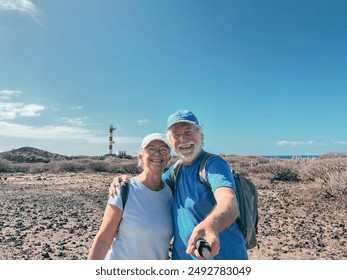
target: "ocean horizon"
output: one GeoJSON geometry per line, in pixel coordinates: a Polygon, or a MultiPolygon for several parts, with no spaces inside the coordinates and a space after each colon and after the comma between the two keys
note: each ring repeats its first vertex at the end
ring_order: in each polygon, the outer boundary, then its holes
{"type": "Polygon", "coordinates": [[[302,159],[306,159],[317,158],[321,156],[319,155],[262,155],[261,157],[267,158],[270,159],[274,158],[279,159],[296,159],[294,158],[302,159]]]}

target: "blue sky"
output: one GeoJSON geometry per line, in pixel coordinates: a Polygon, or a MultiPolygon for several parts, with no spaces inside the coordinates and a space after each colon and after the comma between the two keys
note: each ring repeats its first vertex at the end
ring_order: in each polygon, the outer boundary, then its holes
{"type": "Polygon", "coordinates": [[[205,149],[211,152],[244,155],[286,155],[321,154],[331,152],[347,152],[347,17],[347,0],[106,0],[49,0],[0,0],[0,152],[27,146],[67,155],[102,155],[108,153],[108,127],[111,123],[118,128],[114,132],[114,151],[125,150],[129,154],[137,152],[143,135],[154,132],[164,132],[168,115],[180,109],[191,109],[204,127],[205,149]]]}

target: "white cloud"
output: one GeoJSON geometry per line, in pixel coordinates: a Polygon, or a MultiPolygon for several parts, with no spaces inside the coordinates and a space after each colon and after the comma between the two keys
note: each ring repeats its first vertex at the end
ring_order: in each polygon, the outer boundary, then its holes
{"type": "Polygon", "coordinates": [[[284,140],[280,140],[282,141],[278,141],[277,144],[279,146],[291,146],[296,147],[302,145],[313,145],[315,142],[311,140],[312,141],[294,141],[284,140]]]}
{"type": "Polygon", "coordinates": [[[85,125],[84,121],[86,118],[87,117],[81,118],[69,118],[63,117],[65,118],[60,118],[67,123],[78,126],[82,126],[85,125]]]}
{"type": "Polygon", "coordinates": [[[0,90],[0,100],[8,100],[12,97],[10,96],[19,95],[23,92],[16,90],[0,90]]]}
{"type": "MultiPolygon", "coordinates": [[[[94,131],[86,129],[80,127],[70,126],[54,126],[50,125],[38,127],[11,123],[3,121],[0,121],[0,136],[3,137],[44,140],[56,140],[67,141],[76,140],[87,143],[98,144],[108,144],[108,135],[106,133],[104,137],[99,137],[95,135],[94,131]]],[[[136,137],[116,137],[115,142],[119,144],[137,144],[141,142],[141,139],[136,137]]]]}
{"type": "Polygon", "coordinates": [[[23,92],[16,90],[0,90],[0,95],[6,95],[4,96],[9,95],[19,95],[23,92]]]}
{"type": "Polygon", "coordinates": [[[0,120],[10,120],[15,119],[19,117],[34,117],[39,116],[41,111],[45,109],[45,107],[37,104],[33,104],[13,103],[6,103],[0,102],[0,120]]]}
{"type": "Polygon", "coordinates": [[[71,106],[70,109],[73,110],[81,110],[82,108],[82,106],[71,106]]]}
{"type": "Polygon", "coordinates": [[[148,119],[141,119],[143,120],[139,120],[137,121],[138,125],[142,126],[147,124],[151,121],[148,119]]]}
{"type": "Polygon", "coordinates": [[[21,138],[47,140],[71,140],[75,139],[80,140],[85,140],[86,142],[97,143],[101,143],[106,142],[105,138],[101,137],[97,137],[92,134],[91,131],[79,127],[67,126],[43,126],[39,127],[17,124],[10,123],[8,122],[0,121],[0,136],[10,137],[17,138],[21,138]]]}
{"type": "Polygon", "coordinates": [[[140,145],[140,144],[142,140],[142,138],[136,137],[114,137],[113,139],[115,142],[115,144],[136,144],[140,145]]]}
{"type": "Polygon", "coordinates": [[[0,12],[1,10],[10,11],[15,11],[22,12],[28,14],[36,20],[39,21],[38,16],[40,13],[38,8],[29,0],[0,0],[0,12]]]}
{"type": "Polygon", "coordinates": [[[278,141],[276,145],[279,146],[290,146],[294,147],[305,146],[319,146],[336,145],[347,145],[347,141],[317,141],[313,140],[305,141],[300,141],[284,140],[280,140],[282,141],[278,141]]]}

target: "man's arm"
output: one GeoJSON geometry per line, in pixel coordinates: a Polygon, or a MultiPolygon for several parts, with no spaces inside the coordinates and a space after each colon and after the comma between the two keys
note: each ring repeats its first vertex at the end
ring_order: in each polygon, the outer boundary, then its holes
{"type": "Polygon", "coordinates": [[[203,221],[196,226],[188,242],[188,246],[186,252],[188,255],[193,253],[199,258],[201,258],[195,248],[195,246],[197,239],[202,238],[206,240],[210,244],[211,248],[211,252],[213,256],[217,255],[219,251],[220,247],[219,239],[218,234],[227,228],[236,220],[239,215],[239,211],[236,196],[234,192],[231,188],[227,187],[219,187],[214,193],[215,198],[217,203],[215,208],[211,212],[203,221]]]}
{"type": "MultiPolygon", "coordinates": [[[[121,175],[114,177],[114,178],[109,188],[109,196],[111,196],[118,193],[118,192],[121,188],[124,182],[125,185],[131,178],[130,175],[121,175]]],[[[171,188],[174,188],[175,186],[174,182],[171,177],[171,169],[170,169],[163,173],[162,178],[171,188]]]]}

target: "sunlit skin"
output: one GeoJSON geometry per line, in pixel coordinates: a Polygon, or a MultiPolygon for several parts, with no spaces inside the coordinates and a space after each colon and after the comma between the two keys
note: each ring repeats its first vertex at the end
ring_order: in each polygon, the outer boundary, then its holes
{"type": "Polygon", "coordinates": [[[173,147],[182,160],[184,165],[189,165],[194,162],[194,161],[202,151],[202,145],[204,138],[203,134],[198,132],[197,128],[193,125],[188,123],[179,123],[174,125],[170,129],[170,141],[173,147]]]}
{"type": "Polygon", "coordinates": [[[139,157],[140,162],[143,167],[143,171],[138,177],[144,184],[154,190],[155,187],[158,181],[161,181],[162,174],[166,167],[170,158],[170,149],[166,144],[159,140],[155,140],[150,143],[145,149],[140,152],[139,157]],[[168,153],[164,155],[160,154],[159,150],[165,151],[168,153]],[[148,154],[151,150],[155,150],[155,153],[152,155],[148,154]]]}

